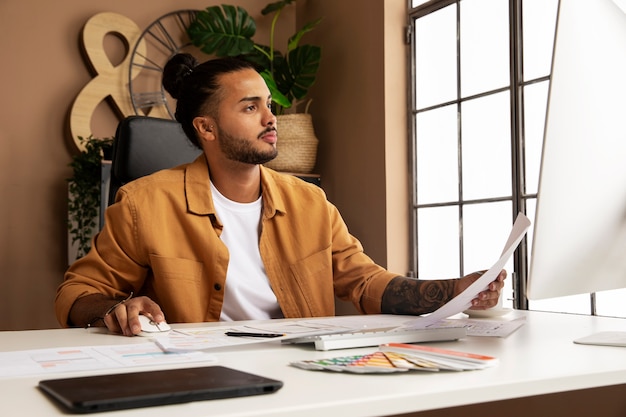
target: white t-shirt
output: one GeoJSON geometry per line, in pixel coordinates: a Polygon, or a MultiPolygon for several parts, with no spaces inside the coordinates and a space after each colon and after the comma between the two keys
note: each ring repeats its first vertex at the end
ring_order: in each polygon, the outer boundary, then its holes
{"type": "Polygon", "coordinates": [[[269,283],[259,250],[260,223],[262,206],[262,198],[250,203],[238,203],[225,198],[211,183],[211,188],[215,209],[223,227],[221,239],[229,250],[229,262],[227,270],[224,301],[220,317],[221,321],[279,318],[283,317],[275,295],[269,283]]]}

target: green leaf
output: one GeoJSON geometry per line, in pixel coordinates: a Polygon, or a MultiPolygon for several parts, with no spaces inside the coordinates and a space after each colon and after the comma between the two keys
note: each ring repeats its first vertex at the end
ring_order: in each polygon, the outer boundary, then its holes
{"type": "Polygon", "coordinates": [[[90,136],[87,138],[79,137],[80,144],[84,144],[85,150],[74,156],[70,165],[73,169],[73,176],[68,179],[68,190],[70,196],[68,200],[68,228],[72,237],[72,243],[78,242],[77,257],[81,257],[89,251],[96,224],[95,220],[100,206],[101,164],[104,154],[112,149],[113,138],[107,138],[101,139],[90,136]]]}
{"type": "Polygon", "coordinates": [[[261,11],[262,15],[266,15],[270,13],[276,12],[281,10],[286,6],[297,0],[283,0],[281,1],[280,1],[268,4],[265,8],[261,11]]]}
{"type": "Polygon", "coordinates": [[[237,56],[251,53],[254,49],[254,43],[251,39],[256,31],[256,25],[254,20],[242,7],[227,5],[211,6],[197,13],[195,19],[189,26],[187,32],[193,44],[209,55],[214,54],[221,57],[230,56],[237,56]]]}
{"type": "Polygon", "coordinates": [[[297,48],[301,38],[307,33],[311,31],[321,22],[322,18],[316,20],[308,23],[288,40],[288,52],[290,52],[297,48]]]}
{"type": "MultiPolygon", "coordinates": [[[[250,53],[240,57],[254,64],[263,69],[267,69],[271,68],[270,55],[270,49],[268,46],[256,44],[254,50],[250,53]]],[[[274,55],[281,53],[275,50],[274,55]]]]}
{"type": "Polygon", "coordinates": [[[321,59],[321,48],[317,46],[307,45],[303,45],[292,51],[288,56],[288,60],[282,60],[275,64],[274,76],[278,87],[291,101],[295,100],[299,100],[305,97],[310,87],[314,84],[321,59]]]}
{"type": "Polygon", "coordinates": [[[277,86],[274,78],[268,70],[264,70],[261,75],[265,81],[272,96],[272,101],[273,101],[284,108],[290,108],[291,104],[290,100],[283,94],[277,86]]]}

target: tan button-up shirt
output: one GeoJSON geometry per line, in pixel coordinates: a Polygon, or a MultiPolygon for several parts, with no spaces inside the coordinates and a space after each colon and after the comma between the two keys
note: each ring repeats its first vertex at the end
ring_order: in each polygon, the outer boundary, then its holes
{"type": "MultiPolygon", "coordinates": [[[[94,293],[120,297],[131,293],[148,296],[160,305],[169,323],[219,321],[223,301],[229,253],[220,238],[222,227],[214,209],[206,159],[202,154],[197,160],[189,164],[159,172],[132,182],[119,189],[115,203],[107,209],[104,227],[94,240],[91,251],[72,265],[66,273],[64,282],[59,286],[55,303],[57,319],[67,327],[70,308],[77,298],[94,293]]],[[[380,313],[382,293],[390,280],[398,275],[387,271],[364,254],[361,244],[349,232],[336,207],[329,202],[320,188],[291,176],[260,167],[263,205],[259,245],[261,257],[272,288],[285,317],[334,316],[334,296],[351,301],[361,313],[380,313]]]]}

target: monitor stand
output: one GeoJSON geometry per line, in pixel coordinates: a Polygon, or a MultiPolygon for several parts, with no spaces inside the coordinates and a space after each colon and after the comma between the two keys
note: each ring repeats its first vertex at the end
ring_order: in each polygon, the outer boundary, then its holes
{"type": "Polygon", "coordinates": [[[626,347],[626,331],[605,331],[596,333],[574,340],[574,343],[580,344],[593,345],[609,346],[626,347]]]}

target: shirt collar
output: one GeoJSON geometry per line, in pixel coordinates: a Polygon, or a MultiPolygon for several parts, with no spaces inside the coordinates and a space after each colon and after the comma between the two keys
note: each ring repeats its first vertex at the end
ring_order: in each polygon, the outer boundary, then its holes
{"type": "MultiPolygon", "coordinates": [[[[200,215],[205,215],[216,214],[210,189],[210,179],[207,160],[203,153],[196,160],[186,166],[185,173],[185,188],[187,207],[190,212],[200,215]]],[[[280,212],[285,212],[285,205],[281,195],[278,191],[276,182],[278,174],[261,165],[261,182],[263,205],[264,216],[269,218],[274,216],[278,210],[280,212]]]]}

